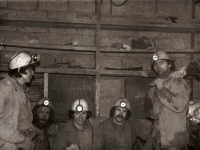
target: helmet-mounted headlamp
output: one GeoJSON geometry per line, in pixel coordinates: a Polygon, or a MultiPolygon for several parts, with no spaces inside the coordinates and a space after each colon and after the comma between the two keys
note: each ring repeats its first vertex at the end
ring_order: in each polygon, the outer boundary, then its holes
{"type": "Polygon", "coordinates": [[[153,57],[152,57],[154,61],[158,60],[158,55],[153,55],[153,57]]]}
{"type": "Polygon", "coordinates": [[[158,50],[157,50],[153,56],[152,59],[155,61],[159,59],[158,50]]]}
{"type": "Polygon", "coordinates": [[[125,108],[127,104],[123,101],[120,103],[120,107],[125,108]]]}
{"type": "Polygon", "coordinates": [[[53,109],[52,106],[51,100],[46,97],[41,98],[39,99],[34,107],[36,106],[39,107],[48,107],[52,109],[53,109]]]}
{"type": "Polygon", "coordinates": [[[85,111],[89,111],[88,106],[88,105],[85,99],[79,99],[81,98],[77,99],[73,102],[71,110],[74,111],[80,112],[85,111]]]}
{"type": "Polygon", "coordinates": [[[170,59],[166,52],[158,50],[154,53],[154,54],[152,58],[154,62],[158,60],[170,60],[170,59]]]}
{"type": "Polygon", "coordinates": [[[84,109],[83,108],[81,105],[78,105],[76,108],[77,111],[80,112],[84,109]]]}
{"type": "Polygon", "coordinates": [[[38,54],[34,54],[30,57],[32,57],[32,62],[38,62],[40,60],[40,56],[38,54]]]}
{"type": "Polygon", "coordinates": [[[116,107],[125,108],[130,110],[130,104],[128,100],[122,97],[119,97],[116,101],[113,107],[116,107]]]}
{"type": "Polygon", "coordinates": [[[81,112],[83,111],[83,107],[80,103],[80,99],[79,98],[79,103],[76,107],[76,111],[81,112]]]}
{"type": "Polygon", "coordinates": [[[125,98],[120,97],[121,100],[120,105],[121,108],[126,108],[127,105],[124,99],[125,98]]]}
{"type": "Polygon", "coordinates": [[[49,100],[46,100],[42,103],[46,106],[48,106],[50,104],[49,100]]]}

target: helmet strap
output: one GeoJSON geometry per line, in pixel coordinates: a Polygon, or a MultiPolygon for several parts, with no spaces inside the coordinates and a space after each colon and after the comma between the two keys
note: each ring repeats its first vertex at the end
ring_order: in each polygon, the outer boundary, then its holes
{"type": "Polygon", "coordinates": [[[19,73],[20,73],[20,69],[22,68],[17,68],[18,72],[19,73]]]}
{"type": "Polygon", "coordinates": [[[162,75],[159,77],[163,79],[168,77],[171,72],[170,67],[169,68],[163,75],[162,75]]]}

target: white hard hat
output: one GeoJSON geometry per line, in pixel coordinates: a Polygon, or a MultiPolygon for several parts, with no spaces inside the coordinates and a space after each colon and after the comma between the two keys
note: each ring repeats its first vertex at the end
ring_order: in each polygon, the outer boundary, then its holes
{"type": "Polygon", "coordinates": [[[84,111],[88,111],[89,109],[88,110],[88,105],[85,99],[78,99],[74,101],[72,105],[72,109],[70,110],[75,111],[80,111],[78,112],[84,111]]]}
{"type": "Polygon", "coordinates": [[[130,110],[130,104],[128,100],[124,98],[121,97],[117,99],[114,105],[114,107],[117,107],[126,108],[130,110]]]}
{"type": "Polygon", "coordinates": [[[170,59],[166,52],[162,51],[158,51],[154,53],[153,58],[152,56],[153,62],[154,62],[158,60],[162,60],[165,59],[170,60],[170,59]]]}
{"type": "Polygon", "coordinates": [[[9,63],[9,69],[12,69],[10,70],[14,69],[19,68],[32,64],[34,64],[40,61],[40,55],[38,54],[32,55],[32,56],[29,54],[25,52],[20,52],[20,53],[13,55],[9,63]]]}

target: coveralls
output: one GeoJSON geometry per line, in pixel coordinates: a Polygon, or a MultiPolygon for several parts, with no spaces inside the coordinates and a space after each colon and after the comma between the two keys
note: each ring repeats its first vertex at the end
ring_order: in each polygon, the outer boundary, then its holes
{"type": "Polygon", "coordinates": [[[91,150],[92,144],[92,139],[93,131],[92,126],[89,121],[90,120],[86,120],[84,124],[83,130],[79,130],[74,124],[74,120],[72,118],[55,136],[54,146],[54,150],[64,150],[62,149],[70,146],[73,144],[77,144],[79,150],[91,150]]]}
{"type": "Polygon", "coordinates": [[[0,81],[0,149],[3,150],[17,150],[17,147],[21,147],[26,148],[32,150],[34,146],[31,140],[27,136],[25,140],[22,144],[17,144],[16,146],[15,142],[19,139],[23,139],[25,135],[21,134],[26,130],[24,129],[32,128],[32,120],[33,118],[28,94],[21,85],[18,84],[16,80],[7,75],[6,74],[5,78],[0,81]]]}
{"type": "Polygon", "coordinates": [[[154,122],[152,130],[152,135],[154,139],[155,137],[156,144],[161,146],[162,149],[167,149],[173,147],[180,147],[188,144],[189,140],[189,138],[187,130],[187,120],[186,118],[188,110],[189,104],[189,98],[191,90],[190,84],[184,79],[180,77],[173,77],[172,72],[167,78],[163,79],[163,86],[162,88],[158,90],[155,86],[150,87],[150,88],[147,95],[146,104],[146,116],[154,120],[153,122],[154,122]]]}
{"type": "Polygon", "coordinates": [[[132,150],[133,142],[133,129],[132,125],[128,120],[124,120],[123,124],[121,125],[116,124],[113,119],[113,117],[110,118],[100,123],[94,135],[93,147],[91,148],[94,150],[132,150]]]}

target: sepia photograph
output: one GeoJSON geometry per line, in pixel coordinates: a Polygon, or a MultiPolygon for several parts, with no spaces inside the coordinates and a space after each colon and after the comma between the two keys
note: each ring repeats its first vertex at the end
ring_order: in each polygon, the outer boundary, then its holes
{"type": "Polygon", "coordinates": [[[200,0],[0,0],[0,150],[200,150],[200,0]]]}

